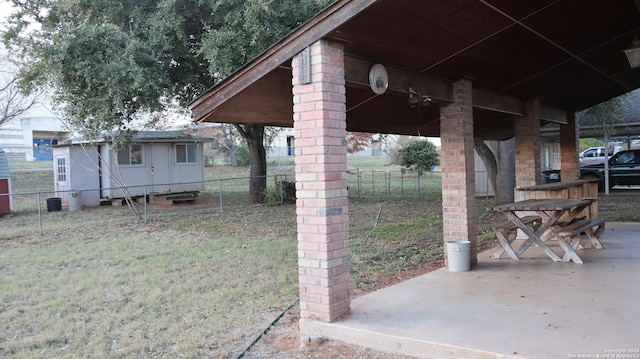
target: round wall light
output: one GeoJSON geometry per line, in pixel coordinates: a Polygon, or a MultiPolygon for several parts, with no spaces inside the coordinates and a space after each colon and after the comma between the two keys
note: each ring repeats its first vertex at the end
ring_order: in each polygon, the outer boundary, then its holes
{"type": "Polygon", "coordinates": [[[386,70],[384,66],[380,64],[376,64],[371,67],[369,74],[369,81],[370,87],[374,93],[378,95],[382,95],[387,90],[388,86],[388,75],[386,70]]]}

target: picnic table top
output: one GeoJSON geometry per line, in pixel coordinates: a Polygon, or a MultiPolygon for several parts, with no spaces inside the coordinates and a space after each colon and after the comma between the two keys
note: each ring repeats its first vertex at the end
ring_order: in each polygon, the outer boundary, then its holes
{"type": "Polygon", "coordinates": [[[586,199],[582,200],[578,199],[530,199],[512,203],[500,204],[491,208],[491,210],[496,212],[509,211],[539,211],[562,210],[566,210],[580,206],[585,206],[591,203],[591,200],[586,199]]]}

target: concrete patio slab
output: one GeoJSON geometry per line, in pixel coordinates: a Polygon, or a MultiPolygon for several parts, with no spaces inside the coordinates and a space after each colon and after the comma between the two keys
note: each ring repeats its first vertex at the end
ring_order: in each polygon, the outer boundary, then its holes
{"type": "MultiPolygon", "coordinates": [[[[523,358],[538,359],[561,358],[640,358],[640,233],[640,223],[609,223],[601,238],[605,250],[590,249],[578,251],[585,264],[553,262],[536,248],[527,251],[519,262],[508,259],[490,259],[492,251],[479,254],[478,264],[467,272],[451,272],[444,268],[355,299],[351,303],[352,315],[334,324],[301,320],[301,332],[303,336],[328,338],[385,351],[423,358],[523,358]]],[[[551,247],[561,254],[560,247],[551,247]]]]}

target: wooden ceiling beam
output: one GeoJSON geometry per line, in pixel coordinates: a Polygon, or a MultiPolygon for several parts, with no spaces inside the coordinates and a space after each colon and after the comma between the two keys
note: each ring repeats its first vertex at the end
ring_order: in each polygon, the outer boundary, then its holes
{"type": "MultiPolygon", "coordinates": [[[[389,66],[385,64],[389,80],[389,84],[387,91],[392,92],[406,94],[408,98],[410,88],[424,96],[428,96],[432,100],[436,102],[453,102],[452,88],[451,83],[421,75],[389,66]]],[[[347,86],[369,87],[369,82],[368,77],[370,68],[376,63],[350,56],[345,55],[345,79],[347,86]]]]}
{"type": "MultiPolygon", "coordinates": [[[[385,65],[388,74],[389,84],[387,91],[409,95],[410,89],[424,96],[437,103],[449,103],[453,101],[452,86],[450,82],[399,69],[389,65],[385,65]]],[[[524,101],[497,93],[473,88],[473,107],[520,117],[524,116],[524,101]]],[[[362,87],[369,87],[368,75],[370,68],[376,63],[351,56],[345,54],[345,79],[347,86],[362,87]]],[[[541,105],[540,119],[563,124],[568,124],[566,111],[559,109],[541,105]]]]}
{"type": "Polygon", "coordinates": [[[540,110],[540,119],[546,120],[552,122],[562,124],[568,124],[568,116],[567,111],[562,110],[557,108],[546,106],[541,105],[540,110]]]}

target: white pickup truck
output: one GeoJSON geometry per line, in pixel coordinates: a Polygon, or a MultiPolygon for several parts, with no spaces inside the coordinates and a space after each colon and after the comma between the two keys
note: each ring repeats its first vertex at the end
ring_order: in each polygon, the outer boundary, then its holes
{"type": "MultiPolygon", "coordinates": [[[[580,166],[592,165],[596,164],[600,164],[605,162],[605,147],[591,147],[579,153],[579,160],[580,166]]],[[[610,156],[622,150],[622,147],[617,147],[610,148],[609,152],[609,156],[610,156]]]]}

